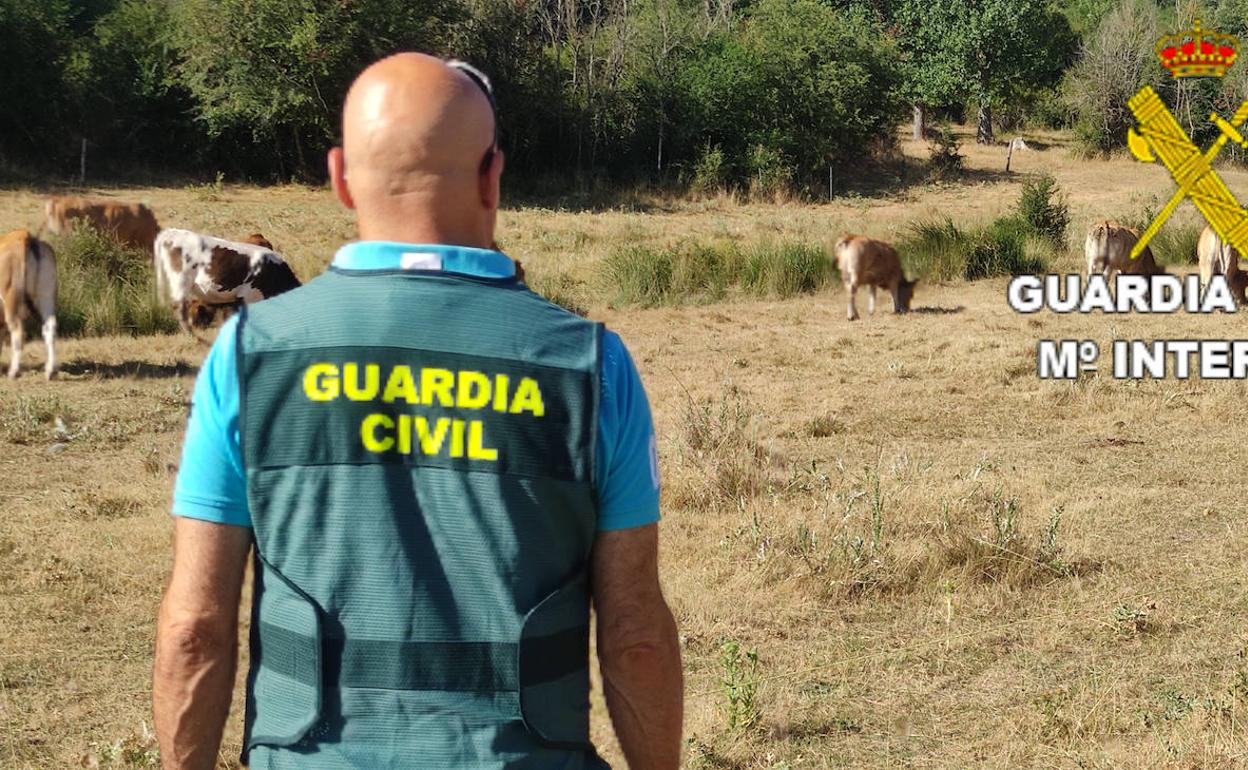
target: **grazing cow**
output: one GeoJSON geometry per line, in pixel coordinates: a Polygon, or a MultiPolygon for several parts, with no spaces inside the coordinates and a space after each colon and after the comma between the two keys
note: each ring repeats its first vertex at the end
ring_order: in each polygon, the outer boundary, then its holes
{"type": "Polygon", "coordinates": [[[170,302],[183,329],[191,333],[192,310],[197,318],[202,318],[205,311],[200,306],[231,307],[263,300],[299,286],[300,282],[283,259],[269,248],[254,244],[234,242],[179,229],[167,229],[160,232],[154,243],[156,280],[158,297],[164,295],[170,302]]]}
{"type": "Polygon", "coordinates": [[[917,281],[906,281],[897,251],[889,244],[859,236],[846,234],[835,245],[834,252],[848,295],[848,319],[852,321],[858,318],[855,302],[857,288],[862,285],[869,287],[868,309],[872,315],[875,310],[876,287],[885,288],[892,294],[894,310],[897,314],[909,311],[917,281]]]}
{"type": "Polygon", "coordinates": [[[155,238],[160,228],[152,211],[145,205],[138,203],[123,203],[64,196],[53,196],[48,199],[45,206],[46,227],[52,234],[59,234],[69,231],[75,218],[88,221],[100,232],[110,236],[123,245],[144,251],[152,249],[155,238]]]}
{"type": "MultiPolygon", "coordinates": [[[[51,247],[25,230],[16,230],[0,238],[0,329],[7,326],[12,346],[8,376],[14,378],[18,377],[24,337],[24,321],[33,313],[43,321],[42,334],[47,350],[45,377],[53,379],[56,368],[55,343],[56,328],[57,271],[55,256],[51,247]]],[[[0,349],[4,338],[0,335],[0,349]]]]}
{"type": "Polygon", "coordinates": [[[1088,275],[1100,274],[1110,281],[1116,274],[1139,275],[1159,275],[1167,272],[1156,264],[1151,249],[1146,247],[1135,260],[1130,257],[1131,251],[1141,235],[1140,231],[1111,221],[1102,221],[1095,224],[1090,230],[1085,241],[1085,255],[1088,275]]]}
{"type": "Polygon", "coordinates": [[[1240,304],[1244,303],[1243,282],[1237,278],[1241,273],[1238,263],[1239,253],[1231,244],[1225,242],[1211,226],[1206,225],[1199,238],[1197,253],[1202,286],[1207,287],[1213,275],[1218,274],[1225,275],[1235,297],[1240,304]]]}

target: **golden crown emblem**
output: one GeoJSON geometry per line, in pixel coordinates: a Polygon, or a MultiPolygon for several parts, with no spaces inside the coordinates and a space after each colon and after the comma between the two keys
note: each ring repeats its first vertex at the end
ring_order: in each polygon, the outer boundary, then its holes
{"type": "Polygon", "coordinates": [[[1202,30],[1198,18],[1190,30],[1163,37],[1157,43],[1156,50],[1161,63],[1175,78],[1198,77],[1223,77],[1236,60],[1239,43],[1235,37],[1227,34],[1202,30]]]}

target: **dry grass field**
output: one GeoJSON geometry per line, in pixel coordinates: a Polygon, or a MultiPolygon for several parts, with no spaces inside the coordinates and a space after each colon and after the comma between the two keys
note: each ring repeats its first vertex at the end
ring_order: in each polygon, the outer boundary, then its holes
{"type": "MultiPolygon", "coordinates": [[[[1005,306],[1005,279],[918,286],[914,314],[847,321],[840,287],[782,302],[732,296],[720,303],[643,309],[612,306],[601,263],[621,243],[671,244],[681,239],[794,240],[829,246],[845,228],[894,239],[915,219],[948,215],[962,225],[1005,214],[1027,175],[1048,170],[1069,195],[1074,245],[1092,220],[1135,210],[1172,190],[1164,170],[1125,160],[1071,158],[1060,136],[1044,136],[1048,148],[1015,156],[1013,176],[1003,177],[1004,151],[966,147],[970,172],[962,184],[909,186],[879,197],[844,197],[823,205],[744,205],[725,199],[679,204],[658,200],[607,210],[510,209],[502,218],[500,240],[540,285],[555,281],[624,337],[636,358],[655,409],[664,479],[663,567],[666,590],[679,622],[686,669],[688,768],[1240,767],[1248,764],[1248,624],[1244,621],[1248,532],[1238,448],[1248,416],[1245,385],[1205,381],[1116,383],[1105,373],[1070,383],[1040,383],[1034,372],[1039,338],[1113,338],[1240,338],[1245,322],[1239,316],[1019,316],[1005,306]]],[[[193,379],[206,348],[184,336],[64,339],[62,379],[49,384],[38,376],[43,346],[30,343],[24,379],[0,382],[0,768],[155,767],[148,731],[153,622],[170,556],[168,506],[193,379]]],[[[150,201],[163,223],[230,235],[260,230],[308,277],[324,267],[337,244],[352,237],[350,219],[323,189],[225,187],[94,191],[150,201]]],[[[43,190],[0,191],[0,229],[36,224],[43,190]]],[[[235,768],[241,720],[235,709],[220,766],[235,768]]],[[[604,753],[622,766],[601,707],[593,724],[604,753]]],[[[1248,192],[1248,173],[1229,172],[1230,188],[1248,192]]],[[[1073,251],[1053,268],[1076,269],[1073,251]]]]}

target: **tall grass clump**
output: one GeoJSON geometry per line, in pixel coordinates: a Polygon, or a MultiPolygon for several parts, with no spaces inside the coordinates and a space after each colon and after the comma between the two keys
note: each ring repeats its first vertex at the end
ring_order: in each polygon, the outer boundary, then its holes
{"type": "Polygon", "coordinates": [[[606,261],[606,277],[615,293],[616,303],[649,306],[664,304],[717,301],[734,288],[758,296],[785,298],[816,291],[826,283],[832,270],[829,258],[823,248],[798,243],[760,244],[742,250],[727,242],[685,243],[666,248],[635,246],[623,248],[610,255],[606,261]]]}
{"type": "Polygon", "coordinates": [[[1007,217],[995,221],[987,227],[973,234],[971,238],[971,246],[966,256],[965,279],[970,280],[999,276],[1041,273],[1045,271],[1045,262],[1036,258],[1027,246],[1028,239],[1032,234],[1032,227],[1025,221],[1016,217],[1007,217]]]}
{"type": "Polygon", "coordinates": [[[121,246],[111,238],[80,222],[70,232],[51,241],[57,256],[59,284],[57,310],[59,331],[64,336],[137,335],[168,333],[178,328],[173,315],[156,301],[151,254],[121,246]]]}
{"type": "Polygon", "coordinates": [[[1038,235],[1045,238],[1056,247],[1064,243],[1070,219],[1069,208],[1053,176],[1046,174],[1037,179],[1024,184],[1017,207],[1018,216],[1038,235]]]}
{"type": "Polygon", "coordinates": [[[803,293],[810,293],[818,290],[827,282],[831,273],[831,263],[823,248],[802,244],[790,243],[786,244],[761,244],[752,248],[746,253],[741,279],[742,289],[753,294],[787,298],[803,293]]]}
{"type": "Polygon", "coordinates": [[[606,259],[606,275],[611,284],[616,288],[618,302],[648,306],[660,304],[670,296],[672,282],[673,261],[671,252],[644,246],[635,246],[616,251],[606,259]]]}
{"type": "Polygon", "coordinates": [[[1166,266],[1179,266],[1197,263],[1197,248],[1204,224],[1176,223],[1171,222],[1164,227],[1149,241],[1149,246],[1157,263],[1166,266]]]}
{"type": "Polygon", "coordinates": [[[949,281],[965,278],[966,254],[969,247],[968,236],[948,218],[942,221],[924,221],[912,223],[898,245],[898,249],[911,271],[930,280],[949,281]]]}

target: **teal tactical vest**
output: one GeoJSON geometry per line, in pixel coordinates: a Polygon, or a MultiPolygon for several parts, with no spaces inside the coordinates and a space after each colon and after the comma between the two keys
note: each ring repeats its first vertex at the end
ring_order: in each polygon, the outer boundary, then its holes
{"type": "Polygon", "coordinates": [[[589,740],[588,613],[587,563],[596,528],[594,472],[601,328],[539,298],[517,281],[420,272],[360,272],[332,269],[306,286],[246,309],[239,321],[240,432],[257,550],[243,759],[254,768],[605,768],[589,740]]]}

